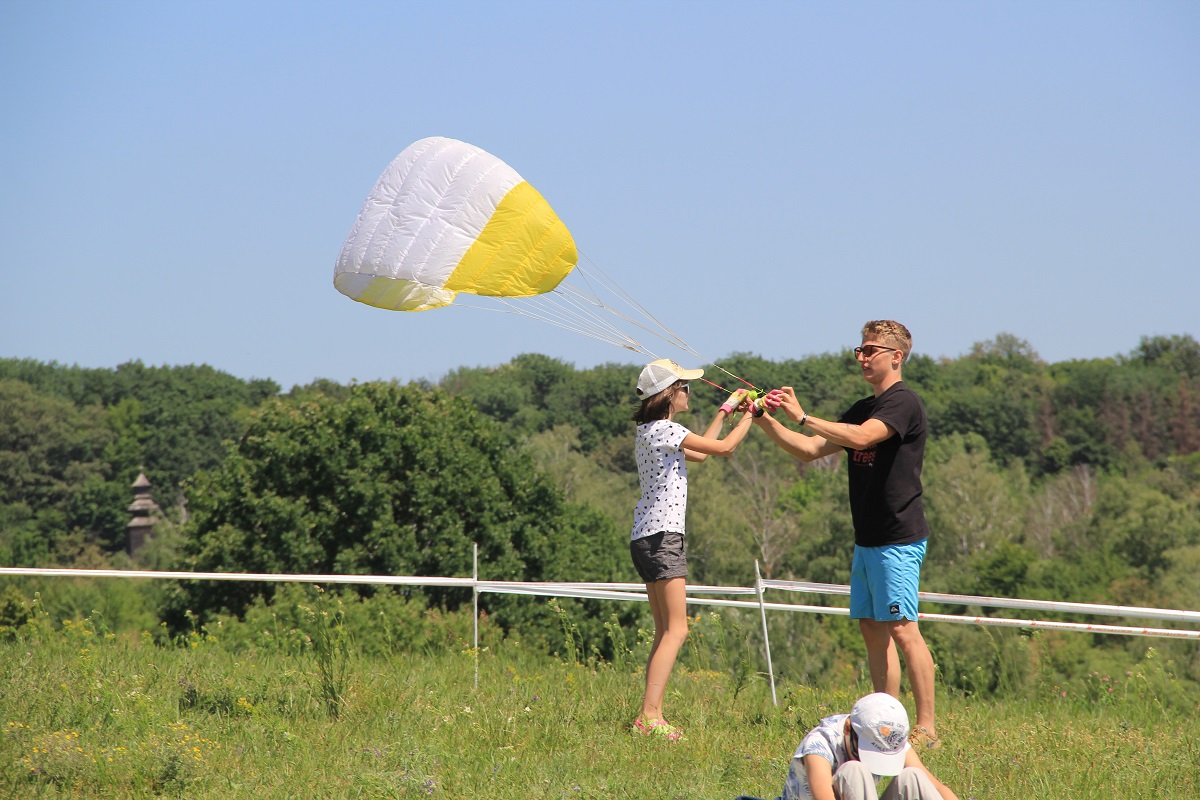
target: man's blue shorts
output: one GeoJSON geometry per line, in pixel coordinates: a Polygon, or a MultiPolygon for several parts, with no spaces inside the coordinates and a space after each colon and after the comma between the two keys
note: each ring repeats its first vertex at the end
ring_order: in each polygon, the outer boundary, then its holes
{"type": "Polygon", "coordinates": [[[874,547],[854,547],[850,585],[850,617],[856,619],[866,618],[879,621],[918,620],[918,591],[920,570],[926,550],[927,539],[915,543],[874,547]]]}

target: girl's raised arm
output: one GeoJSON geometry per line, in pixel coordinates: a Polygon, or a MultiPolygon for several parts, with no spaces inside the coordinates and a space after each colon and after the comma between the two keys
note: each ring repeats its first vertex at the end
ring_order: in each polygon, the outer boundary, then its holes
{"type": "Polygon", "coordinates": [[[740,389],[733,392],[720,408],[705,433],[701,435],[690,433],[683,439],[682,446],[688,461],[703,462],[709,455],[727,457],[732,455],[748,431],[753,417],[748,410],[724,439],[717,437],[725,420],[743,404],[746,394],[745,390],[740,389]]]}

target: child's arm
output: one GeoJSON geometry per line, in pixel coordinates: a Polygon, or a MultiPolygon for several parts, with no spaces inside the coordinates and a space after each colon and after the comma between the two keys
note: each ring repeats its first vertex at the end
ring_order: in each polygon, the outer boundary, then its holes
{"type": "Polygon", "coordinates": [[[702,462],[710,455],[727,457],[733,454],[737,447],[748,431],[752,420],[751,413],[745,413],[741,419],[723,440],[717,437],[727,417],[732,413],[731,409],[736,409],[745,395],[744,389],[733,392],[723,406],[718,411],[708,428],[702,436],[689,433],[681,443],[688,461],[702,462]]]}
{"type": "Polygon", "coordinates": [[[835,800],[836,796],[834,791],[832,765],[827,759],[820,755],[808,754],[803,757],[803,763],[807,776],[811,794],[813,800],[835,800]]]}
{"type": "Polygon", "coordinates": [[[905,763],[905,767],[913,767],[921,770],[925,774],[944,800],[958,800],[957,795],[930,772],[920,759],[914,748],[910,747],[906,754],[905,763]]]}

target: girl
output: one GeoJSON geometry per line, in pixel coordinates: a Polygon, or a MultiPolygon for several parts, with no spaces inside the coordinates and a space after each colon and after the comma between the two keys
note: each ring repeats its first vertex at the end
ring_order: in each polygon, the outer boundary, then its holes
{"type": "Polygon", "coordinates": [[[744,405],[745,390],[732,392],[702,437],[673,421],[675,415],[688,409],[690,393],[688,381],[702,377],[703,369],[685,370],[668,358],[646,364],[638,379],[637,392],[643,401],[632,419],[638,424],[635,447],[641,491],[631,535],[631,554],[635,567],[646,586],[654,621],[655,634],[646,669],[646,683],[642,709],[633,726],[635,732],[678,740],[683,732],[665,721],[662,710],[665,686],[687,633],[685,516],[687,496],[687,461],[702,462],[710,455],[730,456],[749,430],[752,414],[746,413],[724,440],[716,438],[726,418],[744,405]]]}

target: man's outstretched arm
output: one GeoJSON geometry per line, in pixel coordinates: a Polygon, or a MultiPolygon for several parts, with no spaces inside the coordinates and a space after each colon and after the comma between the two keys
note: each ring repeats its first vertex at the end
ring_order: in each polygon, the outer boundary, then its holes
{"type": "Polygon", "coordinates": [[[810,462],[837,452],[842,448],[838,444],[831,442],[820,436],[810,436],[791,430],[767,414],[754,420],[782,449],[804,462],[810,462]]]}

